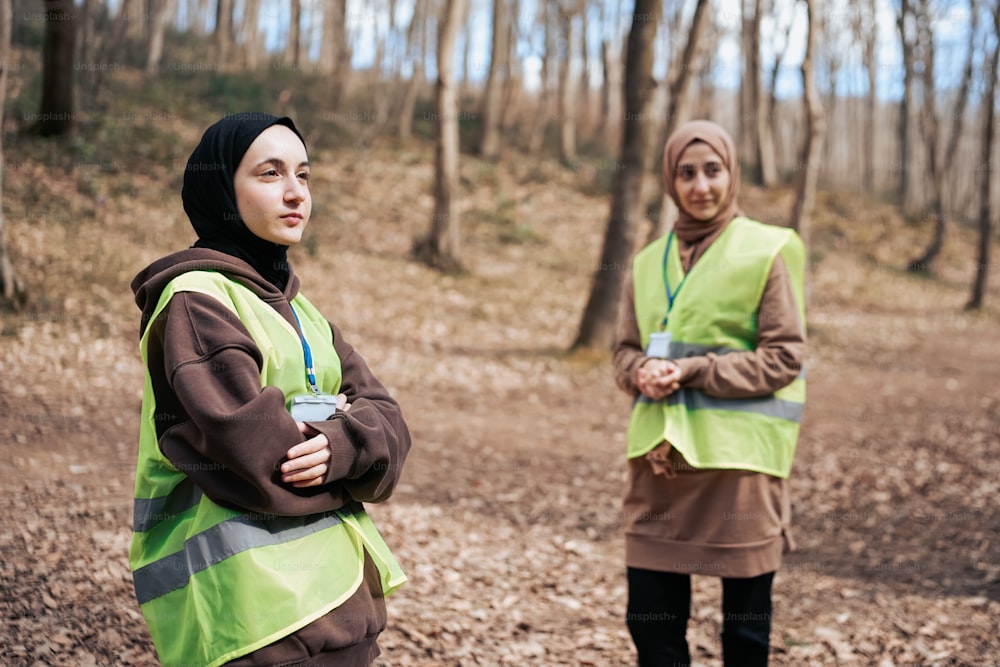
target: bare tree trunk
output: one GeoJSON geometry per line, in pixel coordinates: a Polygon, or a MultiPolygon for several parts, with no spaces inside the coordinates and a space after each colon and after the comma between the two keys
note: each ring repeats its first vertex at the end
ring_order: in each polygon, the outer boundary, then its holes
{"type": "Polygon", "coordinates": [[[98,5],[98,0],[84,0],[81,8],[80,21],[80,38],[77,44],[78,56],[80,62],[85,63],[93,62],[93,54],[95,50],[94,19],[95,10],[98,5]]]}
{"type": "MultiPolygon", "coordinates": [[[[26,294],[24,288],[15,272],[9,254],[6,241],[3,211],[0,207],[0,297],[4,303],[11,305],[15,308],[19,308],[26,302],[26,294]]],[[[4,109],[6,98],[6,84],[11,52],[11,39],[14,15],[12,5],[8,2],[1,2],[0,7],[0,109],[4,109]]],[[[3,148],[2,143],[3,133],[0,131],[0,164],[3,164],[3,148]]],[[[4,170],[0,168],[0,194],[3,190],[3,180],[4,170]]]]}
{"type": "Polygon", "coordinates": [[[774,158],[774,149],[767,114],[767,100],[763,94],[760,50],[762,11],[761,0],[754,0],[754,12],[750,24],[749,35],[750,41],[747,65],[751,90],[750,97],[753,107],[753,131],[756,136],[754,159],[754,182],[764,187],[773,187],[777,180],[774,158]]]}
{"type": "Polygon", "coordinates": [[[437,60],[438,69],[435,162],[435,209],[429,236],[415,240],[414,257],[443,271],[452,272],[462,271],[458,209],[456,197],[459,183],[459,135],[458,110],[453,69],[453,60],[456,35],[460,28],[465,14],[465,0],[446,0],[443,15],[440,20],[438,37],[437,60]]]}
{"type": "Polygon", "coordinates": [[[919,34],[918,42],[922,56],[923,73],[922,82],[922,127],[926,147],[927,167],[931,183],[931,201],[929,209],[934,220],[934,234],[931,242],[922,255],[910,262],[907,267],[908,271],[922,273],[930,273],[932,263],[943,248],[947,227],[943,201],[943,175],[938,159],[939,122],[937,117],[934,72],[935,48],[928,0],[920,0],[920,7],[917,21],[919,34]]]}
{"type": "Polygon", "coordinates": [[[225,68],[229,60],[231,52],[233,39],[233,26],[232,22],[233,6],[233,0],[219,0],[216,9],[216,23],[214,37],[216,60],[220,67],[225,68]]]}
{"type": "Polygon", "coordinates": [[[245,68],[250,71],[256,71],[260,64],[260,54],[263,48],[263,37],[260,30],[259,21],[261,0],[246,0],[246,4],[242,24],[244,63],[245,68]]]}
{"type": "Polygon", "coordinates": [[[619,304],[641,214],[641,185],[649,147],[649,126],[644,119],[655,85],[652,76],[653,47],[658,22],[649,18],[662,16],[661,0],[636,0],[631,29],[628,37],[625,70],[625,118],[620,161],[623,167],[617,171],[609,218],[599,264],[595,272],[593,284],[573,348],[609,349],[614,341],[619,304]]]}
{"type": "Polygon", "coordinates": [[[508,69],[503,89],[500,126],[503,131],[507,131],[513,126],[516,112],[520,107],[521,100],[523,93],[523,79],[519,60],[517,56],[517,45],[519,37],[519,22],[521,7],[520,0],[512,0],[510,17],[507,23],[507,52],[505,56],[508,69]]]}
{"type": "Polygon", "coordinates": [[[151,13],[150,36],[145,69],[147,76],[154,76],[158,71],[163,52],[164,36],[169,18],[172,14],[175,0],[151,0],[151,13]]]}
{"type": "Polygon", "coordinates": [[[46,11],[45,34],[43,50],[43,76],[40,112],[33,131],[43,136],[58,136],[67,134],[73,127],[74,111],[73,58],[75,51],[76,14],[73,0],[45,0],[46,11]]]}
{"type": "MultiPolygon", "coordinates": [[[[925,132],[927,136],[929,164],[932,183],[932,210],[935,222],[932,240],[920,256],[909,263],[908,270],[915,272],[928,273],[933,262],[942,250],[947,230],[947,220],[945,202],[946,180],[955,180],[952,171],[962,129],[973,73],[974,49],[970,46],[966,60],[961,84],[952,116],[952,127],[943,162],[939,167],[937,161],[937,147],[938,121],[934,101],[935,97],[933,88],[934,66],[933,35],[929,34],[929,22],[924,46],[925,51],[924,94],[924,112],[925,132]]],[[[971,25],[970,30],[970,45],[978,30],[978,10],[975,0],[970,0],[971,25]]],[[[925,17],[929,21],[929,12],[925,17]]]]}
{"type": "Polygon", "coordinates": [[[302,5],[301,0],[290,0],[291,11],[287,35],[287,39],[284,57],[284,63],[297,68],[301,62],[301,27],[302,5]]]}
{"type": "Polygon", "coordinates": [[[562,32],[563,46],[561,50],[559,86],[560,150],[560,158],[564,164],[573,164],[576,160],[576,116],[577,106],[575,102],[576,88],[574,60],[578,37],[578,29],[576,17],[576,8],[571,3],[560,5],[559,18],[562,32]]]}
{"type": "MultiPolygon", "coordinates": [[[[318,66],[320,73],[329,75],[335,72],[337,65],[338,46],[337,42],[338,30],[338,16],[336,10],[335,3],[327,1],[322,6],[322,35],[321,39],[318,66]]],[[[414,19],[419,8],[414,7],[414,19]]]]}
{"type": "Polygon", "coordinates": [[[995,40],[992,58],[992,68],[986,71],[991,72],[987,85],[987,94],[983,95],[984,115],[984,125],[983,138],[980,144],[980,161],[979,169],[980,183],[980,206],[978,226],[980,234],[978,260],[970,298],[966,305],[966,309],[978,309],[982,306],[988,282],[992,235],[992,216],[991,205],[993,194],[992,189],[996,180],[993,175],[996,169],[993,159],[993,150],[995,131],[995,112],[1000,65],[1000,5],[995,4],[992,10],[995,40]]]}
{"type": "Polygon", "coordinates": [[[490,67],[482,104],[481,119],[481,131],[479,151],[484,158],[492,160],[497,158],[499,153],[500,137],[499,127],[502,116],[503,84],[509,73],[508,58],[510,49],[507,41],[509,34],[507,23],[507,13],[506,0],[493,0],[493,31],[490,67]]]}
{"type": "Polygon", "coordinates": [[[767,122],[767,149],[772,158],[776,181],[778,179],[777,166],[777,156],[780,150],[777,138],[781,135],[777,130],[777,79],[788,48],[792,29],[795,23],[794,16],[794,6],[793,4],[791,15],[783,30],[784,37],[780,45],[772,45],[775,51],[775,58],[769,78],[770,84],[766,108],[767,122]]]}
{"type": "Polygon", "coordinates": [[[739,154],[747,156],[755,156],[757,151],[755,125],[752,121],[755,108],[752,80],[753,73],[754,33],[753,4],[756,0],[740,0],[741,10],[741,25],[742,75],[740,80],[739,97],[739,136],[736,140],[739,154]]]}
{"type": "Polygon", "coordinates": [[[616,149],[620,143],[620,131],[622,119],[622,75],[620,57],[613,43],[607,40],[602,43],[602,66],[603,70],[601,134],[605,147],[609,152],[616,149]]]}
{"type": "Polygon", "coordinates": [[[578,0],[578,13],[580,17],[580,59],[581,67],[577,87],[576,124],[578,129],[586,133],[591,129],[592,119],[590,97],[590,70],[591,64],[589,26],[589,0],[578,0]]]}
{"type": "Polygon", "coordinates": [[[552,3],[542,2],[538,9],[544,28],[544,52],[542,56],[541,77],[537,111],[534,116],[528,135],[527,149],[528,153],[535,155],[539,153],[543,146],[550,116],[551,98],[551,90],[550,79],[552,78],[553,64],[556,60],[554,53],[556,48],[555,32],[553,26],[554,19],[552,3]]]}
{"type": "Polygon", "coordinates": [[[399,137],[405,141],[411,137],[414,110],[419,90],[424,80],[426,39],[425,25],[429,0],[415,0],[413,15],[407,33],[407,49],[412,67],[411,76],[406,86],[406,93],[400,110],[399,123],[399,137]]]}
{"type": "Polygon", "coordinates": [[[805,54],[801,66],[803,81],[807,131],[801,154],[802,168],[799,175],[791,219],[791,227],[798,232],[808,252],[811,221],[811,216],[814,206],[817,182],[820,165],[825,123],[821,99],[816,84],[813,69],[813,59],[818,47],[820,36],[815,21],[815,8],[817,0],[804,0],[807,8],[807,33],[805,54]]]}
{"type": "Polygon", "coordinates": [[[875,0],[868,0],[866,19],[859,19],[857,28],[859,35],[864,30],[864,57],[868,82],[868,95],[864,128],[864,180],[866,192],[874,192],[876,186],[875,171],[876,153],[875,128],[877,120],[878,99],[877,94],[877,76],[878,64],[876,60],[877,35],[876,8],[875,0]]]}
{"type": "Polygon", "coordinates": [[[915,29],[910,26],[916,22],[913,16],[909,0],[901,0],[901,10],[896,19],[901,39],[904,73],[904,88],[900,106],[900,114],[898,131],[899,141],[899,159],[898,202],[904,212],[912,208],[910,130],[910,118],[913,99],[914,39],[911,34],[915,29]]]}
{"type": "MultiPolygon", "coordinates": [[[[693,64],[697,58],[700,41],[708,21],[710,0],[698,0],[688,33],[688,37],[674,79],[670,82],[669,98],[663,134],[664,143],[677,127],[687,119],[689,94],[691,81],[698,73],[693,64]]],[[[651,241],[665,233],[674,224],[678,212],[673,201],[661,187],[659,214],[656,224],[652,225],[648,240],[651,241]]],[[[658,146],[658,153],[662,154],[663,146],[658,146]]]]}

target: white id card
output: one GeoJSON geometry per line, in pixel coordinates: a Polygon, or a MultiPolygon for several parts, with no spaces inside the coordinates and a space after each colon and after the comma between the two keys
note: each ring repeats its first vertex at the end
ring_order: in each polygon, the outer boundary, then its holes
{"type": "Polygon", "coordinates": [[[665,358],[669,358],[670,354],[670,347],[672,336],[671,332],[655,332],[650,334],[650,339],[645,353],[647,357],[665,358]]]}

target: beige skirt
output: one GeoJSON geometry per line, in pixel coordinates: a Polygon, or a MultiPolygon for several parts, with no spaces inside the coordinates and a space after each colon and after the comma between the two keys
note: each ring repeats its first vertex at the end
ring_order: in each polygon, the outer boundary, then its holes
{"type": "Polygon", "coordinates": [[[676,450],[663,445],[649,455],[630,460],[627,490],[623,506],[627,566],[650,570],[740,578],[752,577],[778,570],[783,552],[795,548],[790,531],[791,508],[786,480],[759,473],[739,470],[696,469],[690,466],[676,450]],[[648,457],[662,461],[657,472],[648,457]]]}

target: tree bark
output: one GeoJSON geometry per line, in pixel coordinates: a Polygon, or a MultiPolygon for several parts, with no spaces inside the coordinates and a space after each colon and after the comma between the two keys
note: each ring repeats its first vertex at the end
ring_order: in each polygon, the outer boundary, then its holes
{"type": "Polygon", "coordinates": [[[530,127],[527,144],[527,152],[535,156],[542,150],[551,113],[551,87],[550,82],[553,70],[553,63],[557,61],[554,54],[556,47],[555,32],[553,26],[554,19],[553,15],[555,11],[550,2],[542,2],[538,9],[544,31],[544,51],[542,55],[541,75],[537,109],[530,127]]]}
{"type": "MultiPolygon", "coordinates": [[[[26,298],[25,290],[14,270],[7,246],[5,232],[5,222],[2,207],[0,207],[0,297],[4,303],[12,306],[16,309],[24,305],[26,298]]],[[[11,53],[11,39],[14,13],[11,4],[3,1],[0,5],[0,109],[4,109],[6,98],[6,85],[11,53]]],[[[4,133],[0,132],[0,164],[4,164],[2,139],[4,133]]],[[[0,194],[3,190],[3,180],[4,170],[0,168],[0,194]]]]}
{"type": "Polygon", "coordinates": [[[815,23],[815,11],[817,0],[804,0],[807,11],[807,32],[805,52],[801,66],[804,92],[804,103],[806,119],[806,135],[801,153],[800,168],[790,226],[798,232],[808,252],[812,210],[813,212],[825,127],[825,122],[821,99],[816,85],[813,67],[813,59],[818,47],[820,36],[815,23]]]}
{"type": "Polygon", "coordinates": [[[301,63],[301,25],[302,5],[301,0],[291,0],[291,11],[284,58],[284,63],[298,69],[301,63]]]}
{"type": "Polygon", "coordinates": [[[579,31],[575,8],[570,2],[560,6],[559,19],[563,44],[561,50],[560,59],[559,96],[560,157],[563,163],[569,165],[577,160],[576,141],[576,69],[574,63],[579,31]]]}
{"type": "Polygon", "coordinates": [[[232,16],[233,10],[233,0],[219,0],[216,9],[216,23],[214,35],[214,44],[217,65],[222,69],[228,69],[227,65],[232,50],[233,32],[232,16]]]}
{"type": "Polygon", "coordinates": [[[399,137],[405,141],[411,137],[413,116],[420,87],[424,80],[426,39],[425,26],[429,0],[415,0],[413,15],[407,33],[407,40],[408,56],[412,65],[411,77],[406,85],[406,93],[400,109],[399,124],[399,137]]]}
{"type": "Polygon", "coordinates": [[[632,253],[641,212],[640,192],[649,143],[649,127],[644,117],[650,111],[648,105],[655,86],[652,76],[653,46],[662,6],[661,0],[636,0],[626,50],[625,77],[625,115],[620,157],[622,168],[616,172],[616,179],[600,261],[595,273],[592,287],[573,348],[609,349],[614,342],[619,302],[632,253]]]}
{"type": "Polygon", "coordinates": [[[930,204],[928,208],[931,217],[934,221],[934,231],[932,240],[922,255],[912,260],[906,268],[911,272],[929,274],[933,262],[943,248],[947,227],[943,201],[942,170],[939,163],[938,150],[939,125],[936,108],[934,72],[935,48],[932,30],[929,4],[928,0],[921,0],[917,17],[918,33],[917,45],[920,49],[923,72],[921,89],[922,99],[922,113],[921,118],[927,163],[927,171],[930,181],[930,204]]]}
{"type": "Polygon", "coordinates": [[[619,148],[621,138],[622,106],[622,78],[620,58],[615,44],[606,39],[602,44],[602,59],[603,77],[600,133],[605,147],[609,153],[619,148]]]}
{"type": "Polygon", "coordinates": [[[242,24],[244,63],[245,68],[250,71],[256,71],[260,64],[260,55],[263,49],[263,37],[260,30],[259,20],[261,0],[246,0],[245,9],[242,24]]]}
{"type": "Polygon", "coordinates": [[[910,165],[911,156],[910,145],[910,119],[913,95],[914,46],[910,23],[915,23],[909,0],[901,0],[901,9],[896,21],[900,33],[904,72],[904,89],[900,104],[900,113],[898,131],[899,142],[898,189],[897,199],[904,212],[912,208],[911,170],[910,165]]]}
{"type": "Polygon", "coordinates": [[[754,172],[754,183],[767,188],[773,187],[777,180],[773,146],[767,112],[767,100],[763,92],[762,79],[762,69],[760,53],[762,11],[761,0],[754,0],[754,11],[750,27],[750,40],[747,66],[749,73],[751,91],[750,96],[753,107],[753,118],[752,127],[755,135],[754,172]]]}
{"type": "Polygon", "coordinates": [[[480,154],[486,159],[493,160],[498,157],[500,144],[500,124],[503,112],[503,85],[509,74],[508,58],[509,54],[507,16],[506,0],[493,0],[493,30],[490,66],[481,111],[481,133],[479,147],[480,154]]]}
{"type": "Polygon", "coordinates": [[[932,186],[931,210],[934,220],[934,231],[930,242],[921,255],[911,261],[907,267],[910,272],[929,273],[935,260],[943,248],[947,231],[947,219],[945,203],[946,180],[952,175],[952,169],[961,133],[972,78],[974,61],[972,43],[978,30],[977,9],[975,0],[970,0],[970,45],[963,72],[963,76],[952,117],[952,127],[943,162],[939,166],[937,154],[939,127],[935,105],[934,83],[934,51],[933,36],[930,32],[929,11],[925,0],[922,4],[922,13],[926,22],[926,34],[923,39],[924,63],[923,91],[924,95],[924,128],[928,154],[928,164],[932,186]]]}
{"type": "Polygon", "coordinates": [[[980,143],[979,187],[980,194],[978,259],[970,299],[966,305],[966,309],[978,309],[982,307],[988,282],[992,237],[992,214],[991,207],[996,168],[993,158],[993,150],[995,131],[997,90],[1000,71],[1000,5],[995,4],[992,11],[995,37],[991,68],[987,86],[987,94],[983,95],[984,123],[983,139],[980,143]]]}
{"type": "MultiPolygon", "coordinates": [[[[691,81],[698,73],[693,64],[696,60],[702,35],[708,22],[710,0],[698,0],[688,33],[688,37],[674,79],[670,82],[668,103],[662,136],[664,143],[677,127],[687,119],[688,111],[688,100],[691,81]]],[[[649,241],[659,237],[672,227],[677,215],[676,206],[661,184],[660,203],[658,219],[650,230],[649,241]]],[[[657,146],[658,154],[662,155],[664,146],[657,146]]]]}
{"type": "Polygon", "coordinates": [[[46,22],[43,52],[43,73],[41,109],[33,131],[43,136],[60,136],[69,133],[73,126],[74,114],[73,58],[75,51],[75,40],[76,20],[73,0],[45,0],[46,22]]]}
{"type": "MultiPolygon", "coordinates": [[[[876,153],[875,128],[877,120],[878,99],[877,94],[877,76],[878,64],[876,60],[877,34],[877,24],[876,20],[877,12],[875,0],[868,0],[867,7],[867,28],[865,32],[864,47],[864,55],[868,81],[868,94],[864,132],[864,155],[865,159],[864,174],[865,190],[870,193],[875,191],[876,185],[875,171],[876,153]]],[[[865,20],[860,20],[859,25],[859,30],[865,30],[865,20]]]]}
{"type": "Polygon", "coordinates": [[[150,28],[150,34],[145,69],[147,76],[153,76],[157,74],[163,54],[164,36],[169,19],[173,12],[175,0],[150,0],[151,5],[150,28]]]}
{"type": "Polygon", "coordinates": [[[438,69],[435,162],[435,208],[429,236],[416,240],[414,247],[414,256],[432,266],[446,272],[457,272],[462,271],[458,207],[456,198],[459,181],[459,133],[458,112],[453,67],[455,40],[464,18],[466,0],[446,0],[439,26],[437,54],[438,69]]]}

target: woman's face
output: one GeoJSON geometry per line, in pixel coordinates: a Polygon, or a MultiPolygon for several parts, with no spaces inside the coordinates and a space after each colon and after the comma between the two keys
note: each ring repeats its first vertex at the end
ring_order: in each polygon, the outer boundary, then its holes
{"type": "Polygon", "coordinates": [[[311,197],[308,187],[310,169],[304,144],[293,131],[284,125],[273,125],[265,130],[256,138],[242,158],[233,177],[237,208],[248,229],[259,238],[281,245],[293,245],[300,241],[311,215],[311,197]]]}
{"type": "Polygon", "coordinates": [[[700,221],[710,221],[719,213],[725,201],[730,184],[731,176],[721,157],[707,144],[701,141],[694,141],[681,153],[674,176],[674,186],[681,208],[693,218],[700,221]]]}

